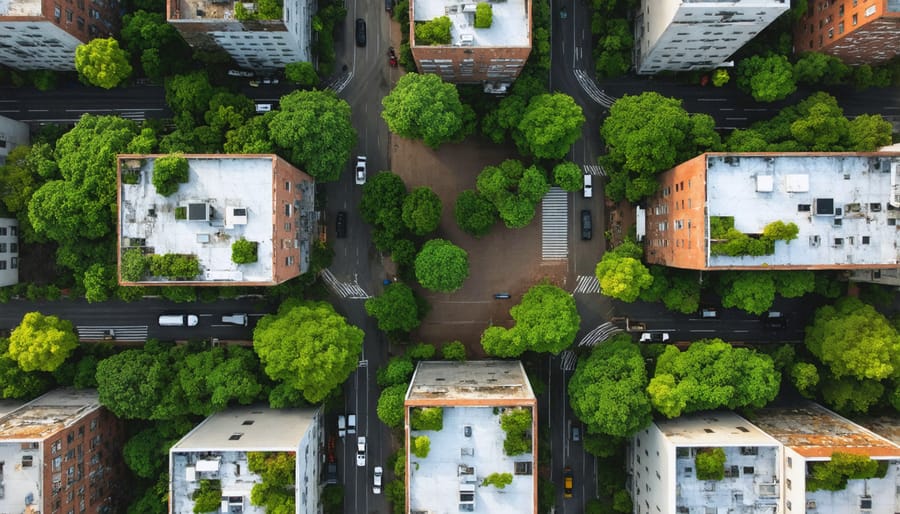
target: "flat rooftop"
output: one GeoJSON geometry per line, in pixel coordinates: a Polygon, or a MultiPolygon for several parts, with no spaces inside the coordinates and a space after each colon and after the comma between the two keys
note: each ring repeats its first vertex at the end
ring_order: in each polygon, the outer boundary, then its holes
{"type": "Polygon", "coordinates": [[[793,222],[799,227],[798,238],[788,243],[777,241],[774,255],[742,256],[708,255],[708,267],[775,266],[884,266],[900,264],[900,249],[897,245],[900,211],[900,153],[862,154],[825,154],[707,154],[707,185],[706,196],[708,216],[733,216],[735,229],[747,234],[761,234],[767,224],[774,221],[793,222]]]}
{"type": "Polygon", "coordinates": [[[33,17],[42,16],[42,2],[39,0],[0,0],[0,16],[19,17],[33,17]]]}
{"type": "Polygon", "coordinates": [[[500,426],[498,414],[490,407],[452,407],[443,409],[443,428],[439,431],[411,431],[411,435],[427,435],[430,439],[430,452],[424,460],[413,455],[409,455],[409,492],[410,510],[437,513],[464,512],[462,502],[474,503],[474,512],[501,514],[517,513],[521,514],[535,512],[535,494],[534,483],[537,470],[534,455],[526,454],[511,457],[504,455],[503,446],[505,433],[500,426]],[[493,473],[513,473],[513,482],[501,490],[493,486],[480,486],[483,479],[493,473]],[[516,474],[517,464],[530,470],[528,474],[516,474]],[[466,438],[464,431],[466,426],[471,427],[471,436],[466,438]]]}
{"type": "Polygon", "coordinates": [[[742,417],[732,412],[716,411],[688,415],[672,419],[663,419],[655,422],[657,426],[671,444],[678,446],[697,446],[701,447],[712,446],[718,447],[737,446],[778,446],[779,442],[742,417]]]}
{"type": "Polygon", "coordinates": [[[900,458],[900,447],[883,437],[834,413],[819,405],[811,402],[805,402],[795,407],[769,407],[757,410],[753,423],[786,446],[808,459],[828,458],[836,451],[866,455],[873,458],[900,458]]]}
{"type": "Polygon", "coordinates": [[[524,369],[519,361],[484,360],[463,362],[443,361],[425,361],[419,362],[407,393],[407,403],[442,405],[460,404],[464,403],[490,405],[527,404],[536,400],[524,369]]]}
{"type": "Polygon", "coordinates": [[[0,441],[11,440],[41,440],[74,423],[86,415],[100,408],[98,393],[95,389],[85,389],[61,388],[49,392],[7,413],[0,418],[0,441]]]}
{"type": "Polygon", "coordinates": [[[488,1],[492,8],[492,25],[488,28],[474,28],[475,1],[453,0],[414,0],[413,7],[414,22],[423,22],[447,15],[451,21],[451,46],[493,47],[530,47],[530,30],[527,0],[488,1]]]}
{"type": "MultiPolygon", "coordinates": [[[[170,12],[170,21],[231,21],[238,22],[234,15],[235,9],[235,5],[240,2],[233,0],[170,0],[176,8],[170,12]]],[[[249,1],[244,4],[250,4],[249,1]]]]}
{"type": "MultiPolygon", "coordinates": [[[[137,184],[122,183],[120,192],[119,231],[121,248],[142,247],[146,253],[165,254],[194,254],[202,267],[200,277],[186,282],[270,282],[274,281],[273,262],[273,173],[276,160],[275,155],[243,156],[188,156],[189,182],[181,184],[177,192],[167,197],[158,194],[152,183],[153,167],[157,156],[121,156],[118,163],[123,171],[130,166],[141,171],[137,184]],[[257,243],[257,262],[237,265],[231,259],[231,244],[243,237],[257,243]],[[187,219],[176,220],[176,208],[184,208],[187,219]]],[[[141,281],[149,283],[177,282],[157,278],[141,281]]]]}
{"type": "Polygon", "coordinates": [[[264,405],[235,407],[216,413],[207,418],[171,448],[172,454],[182,452],[251,451],[295,451],[316,416],[316,409],[272,409],[264,405]]]}

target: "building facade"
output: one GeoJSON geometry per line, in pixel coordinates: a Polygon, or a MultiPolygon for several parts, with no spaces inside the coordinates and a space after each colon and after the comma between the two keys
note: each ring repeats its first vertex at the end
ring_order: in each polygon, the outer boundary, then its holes
{"type": "Polygon", "coordinates": [[[532,41],[532,7],[531,0],[490,1],[484,5],[490,5],[492,22],[488,28],[475,28],[476,3],[459,0],[414,0],[409,3],[410,15],[410,48],[420,73],[434,73],[440,75],[446,82],[482,84],[486,92],[504,94],[521,72],[530,53],[532,41]],[[450,43],[431,45],[416,39],[415,26],[446,16],[450,21],[450,43]]]}
{"type": "Polygon", "coordinates": [[[648,263],[695,270],[768,270],[789,269],[888,270],[900,268],[900,249],[896,244],[900,225],[900,152],[863,153],[706,153],[660,174],[658,192],[647,200],[645,232],[645,256],[648,263]],[[779,222],[796,227],[795,239],[767,239],[766,235],[779,222]],[[748,251],[740,251],[742,239],[748,251]]]}
{"type": "Polygon", "coordinates": [[[308,271],[311,248],[318,233],[314,196],[313,178],[275,155],[253,155],[190,154],[182,156],[187,160],[188,181],[179,184],[177,191],[169,196],[160,195],[153,184],[154,163],[165,155],[120,155],[118,159],[119,193],[119,278],[122,285],[185,285],[204,286],[245,285],[266,286],[279,284],[308,271]],[[189,277],[154,276],[152,266],[143,275],[123,274],[123,260],[128,252],[142,254],[149,260],[155,255],[188,256],[199,263],[199,274],[189,277]],[[233,245],[242,239],[255,244],[256,262],[238,262],[233,261],[233,245]]]}
{"type": "Polygon", "coordinates": [[[0,417],[0,487],[4,494],[0,498],[0,512],[59,513],[78,512],[96,514],[110,514],[124,511],[129,499],[123,496],[122,477],[125,473],[124,462],[121,458],[124,434],[121,422],[100,405],[96,390],[56,389],[0,417]]]}
{"type": "Polygon", "coordinates": [[[838,57],[847,64],[879,64],[900,54],[900,0],[810,0],[806,12],[796,24],[794,30],[794,50],[799,53],[812,51],[826,53],[838,57]]]}
{"type": "Polygon", "coordinates": [[[19,263],[18,221],[14,218],[0,218],[0,287],[17,284],[19,280],[19,275],[18,271],[19,263]]]}
{"type": "Polygon", "coordinates": [[[4,165],[8,155],[15,147],[30,144],[30,129],[26,123],[11,119],[4,116],[0,116],[0,166],[4,165]]]}
{"type": "Polygon", "coordinates": [[[733,54],[781,15],[789,10],[789,2],[785,0],[732,0],[728,1],[660,0],[642,0],[640,9],[635,18],[635,46],[634,50],[635,68],[639,74],[654,74],[664,71],[710,70],[724,64],[733,54]]]}
{"type": "Polygon", "coordinates": [[[475,512],[495,514],[518,513],[537,513],[537,406],[537,402],[524,369],[519,361],[489,361],[443,362],[422,361],[418,363],[405,399],[407,512],[475,512]],[[531,429],[524,434],[506,434],[499,425],[501,417],[523,411],[531,414],[531,429]],[[442,422],[440,430],[424,429],[416,424],[417,412],[422,409],[441,409],[442,422]],[[491,486],[480,486],[486,477],[496,473],[507,473],[513,476],[512,482],[501,490],[491,486]],[[418,456],[411,448],[411,439],[424,436],[430,439],[430,450],[425,457],[418,456]],[[511,456],[504,450],[508,437],[523,438],[523,453],[511,456]]]}
{"type": "Polygon", "coordinates": [[[240,67],[264,72],[283,68],[286,64],[294,62],[309,62],[311,58],[311,21],[316,8],[316,2],[308,0],[285,0],[282,7],[284,16],[280,19],[237,20],[236,14],[237,5],[248,6],[253,10],[256,4],[225,0],[167,0],[167,21],[175,27],[190,46],[198,51],[214,51],[223,50],[229,54],[240,67]]]}
{"type": "Polygon", "coordinates": [[[214,414],[202,422],[169,450],[169,514],[194,514],[194,495],[204,481],[219,481],[222,512],[239,512],[249,514],[265,514],[265,507],[253,505],[250,500],[253,487],[262,482],[261,476],[250,470],[249,455],[255,452],[291,454],[295,460],[295,513],[300,514],[316,514],[320,513],[319,496],[325,480],[320,471],[325,448],[321,409],[271,409],[266,406],[240,406],[214,414]]]}
{"type": "Polygon", "coordinates": [[[75,47],[98,37],[109,37],[117,31],[120,25],[120,2],[115,0],[5,0],[0,3],[0,63],[21,70],[47,69],[59,71],[71,71],[75,69],[74,63],[75,47]]]}

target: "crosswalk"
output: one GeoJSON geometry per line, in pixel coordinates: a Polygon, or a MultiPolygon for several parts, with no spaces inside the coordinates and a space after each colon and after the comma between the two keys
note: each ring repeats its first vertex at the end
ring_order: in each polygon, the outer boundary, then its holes
{"type": "Polygon", "coordinates": [[[606,322],[587,333],[578,344],[579,347],[593,347],[602,342],[605,341],[614,335],[623,332],[621,328],[610,322],[606,322]]]}
{"type": "Polygon", "coordinates": [[[607,176],[605,169],[601,165],[597,164],[593,165],[585,164],[582,167],[585,173],[588,174],[598,176],[607,176]]]}
{"type": "Polygon", "coordinates": [[[334,293],[343,298],[352,299],[366,299],[371,297],[363,288],[358,285],[354,279],[354,283],[346,283],[339,280],[335,276],[330,270],[326,268],[320,274],[326,284],[334,293]]]}
{"type": "Polygon", "coordinates": [[[610,108],[617,99],[607,94],[599,88],[591,77],[584,70],[576,69],[574,71],[574,75],[584,91],[598,104],[607,108],[610,108]]]}
{"type": "Polygon", "coordinates": [[[325,84],[325,89],[331,90],[338,94],[342,92],[345,87],[349,84],[352,79],[353,75],[352,69],[350,72],[341,75],[331,80],[329,83],[325,84]]]}
{"type": "Polygon", "coordinates": [[[124,342],[145,342],[148,337],[148,326],[113,326],[106,325],[102,326],[76,326],[76,330],[79,340],[84,341],[103,341],[108,336],[113,337],[109,341],[124,342]]]}
{"type": "Polygon", "coordinates": [[[571,371],[575,369],[577,364],[577,357],[574,352],[568,350],[564,350],[560,355],[560,369],[564,371],[571,371]]]}
{"type": "Polygon", "coordinates": [[[600,293],[600,289],[599,282],[595,276],[577,276],[576,281],[576,286],[573,293],[592,294],[600,293]]]}
{"type": "Polygon", "coordinates": [[[547,260],[555,260],[566,259],[568,255],[568,194],[559,187],[552,187],[542,200],[542,259],[547,260]]]}

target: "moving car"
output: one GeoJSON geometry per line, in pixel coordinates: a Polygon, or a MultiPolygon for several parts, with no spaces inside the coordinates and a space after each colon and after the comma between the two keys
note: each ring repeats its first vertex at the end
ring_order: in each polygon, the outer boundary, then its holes
{"type": "Polygon", "coordinates": [[[366,47],[366,25],[365,20],[361,18],[356,18],[356,45],[360,47],[366,47]]]}
{"type": "Polygon", "coordinates": [[[381,494],[382,483],[383,469],[381,466],[377,466],[374,468],[373,489],[373,494],[381,494]]]}
{"type": "Polygon", "coordinates": [[[582,240],[590,240],[592,237],[592,219],[590,210],[585,209],[581,211],[581,236],[582,240]]]}
{"type": "MultiPolygon", "coordinates": [[[[348,416],[348,434],[356,434],[356,429],[357,425],[356,420],[356,416],[355,414],[351,414],[349,415],[348,416]]],[[[365,438],[363,438],[363,441],[365,441],[365,438]]]]}
{"type": "Polygon", "coordinates": [[[231,69],[227,71],[227,75],[237,77],[252,78],[255,74],[252,72],[240,70],[231,69]]]}
{"type": "Polygon", "coordinates": [[[339,437],[344,437],[346,434],[346,419],[344,415],[339,415],[338,420],[338,433],[339,437]]]}
{"type": "Polygon", "coordinates": [[[583,194],[584,198],[592,198],[592,175],[586,174],[583,179],[583,194]]]}
{"type": "Polygon", "coordinates": [[[357,442],[357,450],[356,461],[358,467],[364,467],[366,464],[366,436],[359,436],[357,442]]]}
{"type": "Polygon", "coordinates": [[[343,238],[347,237],[347,213],[344,211],[338,211],[336,218],[336,234],[338,238],[343,238]]]}
{"type": "Polygon", "coordinates": [[[764,324],[766,328],[775,329],[781,329],[786,328],[787,320],[783,312],[776,311],[768,311],[763,315],[762,319],[764,324]]]}
{"type": "Polygon", "coordinates": [[[221,319],[222,323],[243,326],[247,326],[248,316],[244,313],[234,313],[236,314],[223,315],[221,319]]]}
{"type": "Polygon", "coordinates": [[[160,326],[197,326],[199,321],[198,316],[191,314],[169,314],[165,315],[159,315],[158,322],[160,326]]]}
{"type": "Polygon", "coordinates": [[[563,472],[564,490],[564,498],[573,498],[573,491],[574,481],[572,469],[569,467],[565,467],[563,472]]]}
{"type": "Polygon", "coordinates": [[[567,13],[567,8],[564,6],[560,8],[559,13],[560,19],[564,20],[567,19],[568,14],[567,13]]]}
{"type": "Polygon", "coordinates": [[[363,156],[357,156],[356,170],[355,179],[357,185],[361,185],[365,184],[366,180],[367,157],[363,156]]]}
{"type": "Polygon", "coordinates": [[[258,113],[263,113],[270,112],[272,109],[272,104],[266,103],[262,103],[260,104],[256,104],[255,107],[255,112],[258,113]]]}
{"type": "Polygon", "coordinates": [[[719,317],[717,309],[714,307],[702,307],[699,312],[700,319],[716,319],[719,317]]]}
{"type": "Polygon", "coordinates": [[[655,343],[668,341],[670,337],[668,333],[660,332],[643,332],[640,338],[640,342],[653,342],[655,343]]]}
{"type": "Polygon", "coordinates": [[[580,429],[577,425],[573,424],[571,428],[571,440],[574,442],[579,442],[581,439],[581,433],[580,429]]]}
{"type": "Polygon", "coordinates": [[[338,481],[337,468],[336,462],[328,462],[327,465],[326,480],[326,484],[337,484],[338,481]]]}

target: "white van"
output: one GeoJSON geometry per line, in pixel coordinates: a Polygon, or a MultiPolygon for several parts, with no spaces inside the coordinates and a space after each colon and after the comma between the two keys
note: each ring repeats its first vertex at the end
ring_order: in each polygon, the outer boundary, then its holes
{"type": "Polygon", "coordinates": [[[198,316],[191,314],[169,314],[165,315],[160,315],[158,320],[159,326],[197,326],[199,321],[198,316]]]}
{"type": "Polygon", "coordinates": [[[241,313],[234,313],[236,314],[223,315],[221,319],[222,323],[227,324],[243,326],[247,326],[247,314],[241,313]]]}
{"type": "Polygon", "coordinates": [[[592,198],[592,175],[588,174],[585,174],[583,180],[583,194],[584,198],[592,198]]]}
{"type": "Polygon", "coordinates": [[[257,104],[255,105],[255,109],[256,113],[266,113],[271,111],[273,106],[271,105],[273,104],[264,103],[260,103],[262,104],[257,104]]]}

